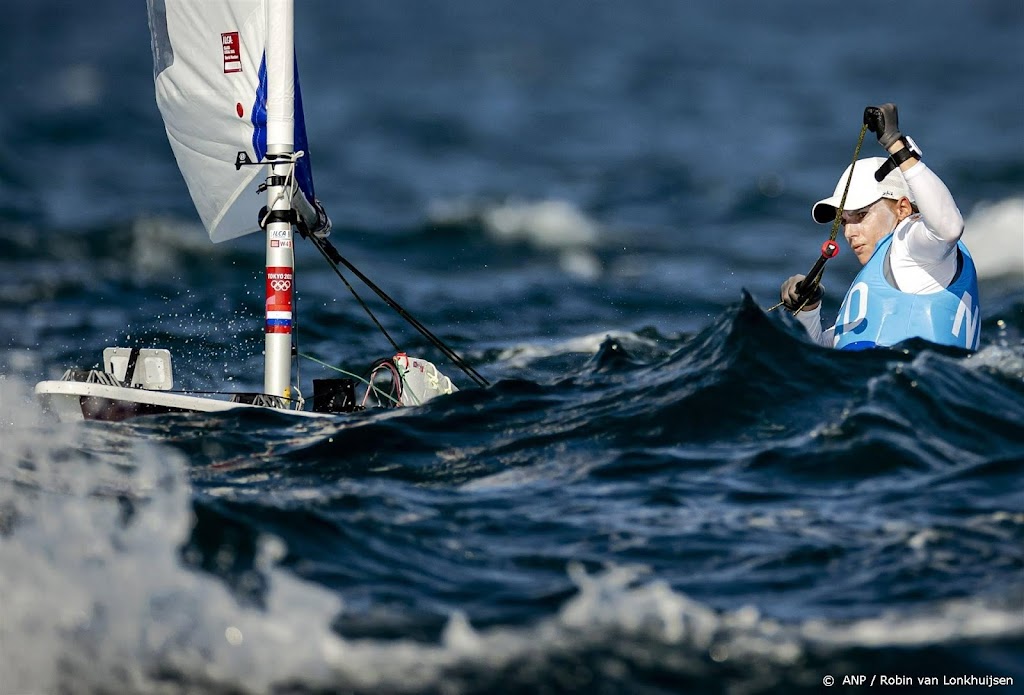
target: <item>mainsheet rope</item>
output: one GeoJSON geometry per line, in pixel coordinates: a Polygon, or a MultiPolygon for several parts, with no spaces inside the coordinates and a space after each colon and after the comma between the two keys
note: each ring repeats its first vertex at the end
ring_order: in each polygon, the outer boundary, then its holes
{"type": "MultiPolygon", "coordinates": [[[[848,193],[852,180],[855,166],[859,156],[868,126],[864,124],[861,129],[850,167],[850,173],[847,178],[843,193],[833,221],[829,238],[823,248],[830,242],[835,242],[837,237],[848,193]]],[[[823,274],[825,261],[829,258],[823,254],[814,267],[817,271],[813,271],[799,284],[803,290],[804,298],[800,305],[791,312],[795,314],[802,310],[812,296],[814,287],[818,285],[823,274]]],[[[783,305],[784,301],[780,302],[768,309],[768,313],[783,305]]]]}
{"type": "Polygon", "coordinates": [[[350,262],[340,254],[330,241],[307,230],[300,226],[299,231],[302,236],[312,242],[335,272],[396,350],[400,351],[397,345],[387,333],[368,307],[342,273],[339,265],[343,265],[391,308],[468,376],[479,386],[484,387],[489,386],[489,382],[450,347],[428,329],[350,262]]]}

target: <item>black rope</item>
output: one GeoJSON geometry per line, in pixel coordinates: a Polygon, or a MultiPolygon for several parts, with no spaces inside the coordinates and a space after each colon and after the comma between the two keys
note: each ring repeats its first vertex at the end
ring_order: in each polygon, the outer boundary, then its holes
{"type": "Polygon", "coordinates": [[[414,317],[350,262],[340,254],[330,241],[314,234],[304,233],[300,228],[300,234],[311,241],[332,266],[336,273],[350,290],[387,338],[396,351],[401,351],[367,306],[358,296],[351,284],[346,280],[337,265],[343,265],[354,274],[383,301],[458,367],[479,386],[488,386],[489,382],[452,349],[414,317]]]}
{"type": "MultiPolygon", "coordinates": [[[[847,179],[839,205],[836,209],[836,213],[832,224],[829,241],[834,242],[837,237],[849,189],[852,181],[854,168],[860,153],[867,129],[867,123],[861,128],[850,166],[850,173],[847,179]]],[[[815,277],[806,277],[797,288],[804,288],[804,298],[798,307],[791,311],[795,315],[812,299],[814,287],[819,284],[824,270],[824,262],[829,259],[822,255],[820,260],[814,266],[818,268],[816,272],[810,273],[815,277]]],[[[781,301],[767,310],[768,312],[773,311],[785,303],[781,301]]]]}
{"type": "Polygon", "coordinates": [[[373,322],[389,342],[396,352],[400,352],[401,350],[396,342],[390,335],[376,317],[368,305],[364,302],[355,289],[344,276],[325,248],[319,243],[320,239],[312,235],[307,237],[313,241],[314,245],[327,261],[328,261],[332,268],[373,322]]]}
{"type": "Polygon", "coordinates": [[[136,369],[137,365],[137,361],[140,356],[141,352],[140,348],[136,347],[132,347],[130,353],[123,382],[127,387],[131,387],[136,369]]]}
{"type": "Polygon", "coordinates": [[[856,147],[852,159],[850,167],[850,174],[846,182],[839,206],[836,210],[836,214],[833,221],[829,239],[832,241],[836,240],[841,221],[842,215],[844,210],[847,196],[853,177],[853,171],[859,155],[864,139],[867,128],[865,123],[861,129],[856,147]]]}

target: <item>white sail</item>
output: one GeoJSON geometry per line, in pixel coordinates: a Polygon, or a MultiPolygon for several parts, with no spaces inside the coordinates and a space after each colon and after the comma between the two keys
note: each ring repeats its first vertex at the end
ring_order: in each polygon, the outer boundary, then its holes
{"type": "MultiPolygon", "coordinates": [[[[266,52],[268,4],[281,0],[147,0],[153,52],[156,97],[171,147],[203,224],[215,243],[258,231],[260,202],[256,195],[254,179],[265,172],[265,167],[254,165],[266,158],[268,137],[266,52]],[[240,153],[244,153],[252,165],[235,166],[240,153]]],[[[295,173],[304,199],[298,207],[309,219],[311,209],[315,220],[316,206],[297,74],[294,78],[294,120],[291,140],[295,150],[304,152],[295,173]]]]}

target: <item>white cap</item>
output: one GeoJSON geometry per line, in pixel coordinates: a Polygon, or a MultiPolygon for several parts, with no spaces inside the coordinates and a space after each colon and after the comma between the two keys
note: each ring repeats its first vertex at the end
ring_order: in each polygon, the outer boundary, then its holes
{"type": "Polygon", "coordinates": [[[853,166],[853,176],[843,208],[850,211],[862,209],[882,198],[898,200],[905,196],[913,202],[913,197],[901,172],[898,167],[889,172],[881,182],[875,181],[875,173],[888,159],[881,157],[873,157],[858,160],[852,165],[847,167],[836,186],[833,195],[814,204],[812,208],[812,218],[819,223],[833,222],[853,166]]]}

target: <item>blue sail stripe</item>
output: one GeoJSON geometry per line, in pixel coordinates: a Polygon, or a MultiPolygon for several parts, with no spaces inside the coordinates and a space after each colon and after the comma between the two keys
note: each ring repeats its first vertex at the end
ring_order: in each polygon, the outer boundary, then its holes
{"type": "MultiPolygon", "coordinates": [[[[296,169],[296,179],[303,194],[311,204],[315,197],[312,170],[297,64],[296,59],[295,76],[295,110],[294,151],[304,151],[304,157],[299,160],[296,169]]],[[[258,86],[255,95],[250,119],[254,129],[252,139],[255,161],[263,161],[267,152],[267,110],[266,106],[268,89],[267,83],[266,55],[264,51],[260,66],[258,86]]]]}
{"type": "Polygon", "coordinates": [[[254,128],[252,138],[255,161],[263,161],[267,151],[267,95],[268,91],[267,79],[266,55],[264,51],[260,64],[258,85],[254,98],[254,102],[250,112],[250,119],[254,128]]]}
{"type": "Polygon", "coordinates": [[[297,56],[295,62],[295,121],[294,144],[295,150],[305,152],[303,158],[299,160],[296,169],[296,178],[300,188],[307,199],[312,205],[315,195],[313,184],[311,160],[306,130],[298,71],[297,56]]]}

